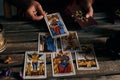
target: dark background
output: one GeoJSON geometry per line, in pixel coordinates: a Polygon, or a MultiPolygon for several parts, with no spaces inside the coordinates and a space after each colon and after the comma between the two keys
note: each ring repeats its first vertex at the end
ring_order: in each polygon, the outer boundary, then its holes
{"type": "MultiPolygon", "coordinates": [[[[110,12],[108,11],[112,10],[116,8],[120,8],[119,4],[120,6],[120,1],[118,0],[95,0],[93,4],[94,11],[97,12],[110,12]]],[[[53,11],[51,10],[55,11],[64,10],[65,8],[72,0],[36,0],[40,2],[44,9],[48,11],[53,11]]]]}

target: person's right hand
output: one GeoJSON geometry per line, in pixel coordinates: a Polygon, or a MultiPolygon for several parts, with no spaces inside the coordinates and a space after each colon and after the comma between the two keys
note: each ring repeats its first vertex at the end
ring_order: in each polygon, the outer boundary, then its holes
{"type": "Polygon", "coordinates": [[[43,18],[46,14],[47,13],[43,10],[41,5],[39,5],[41,4],[36,1],[33,1],[32,5],[27,9],[27,17],[33,20],[39,21],[39,20],[43,19],[43,18]]]}
{"type": "Polygon", "coordinates": [[[87,5],[88,11],[87,15],[86,13],[86,18],[92,17],[94,12],[93,11],[92,3],[89,1],[87,5]]]}

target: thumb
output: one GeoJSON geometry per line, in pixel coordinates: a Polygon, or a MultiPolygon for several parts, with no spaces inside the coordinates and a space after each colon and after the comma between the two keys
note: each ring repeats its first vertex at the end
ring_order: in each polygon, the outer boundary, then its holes
{"type": "Polygon", "coordinates": [[[86,18],[89,18],[91,16],[88,14],[86,14],[86,18]]]}

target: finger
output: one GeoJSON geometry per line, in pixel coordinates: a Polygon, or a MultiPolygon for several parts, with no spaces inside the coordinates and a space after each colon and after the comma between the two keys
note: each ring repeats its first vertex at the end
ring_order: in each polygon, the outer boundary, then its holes
{"type": "Polygon", "coordinates": [[[42,19],[43,19],[43,15],[39,15],[41,16],[32,16],[32,18],[31,16],[32,20],[38,21],[42,19]]]}
{"type": "Polygon", "coordinates": [[[42,15],[38,16],[37,15],[35,20],[41,20],[45,17],[42,15]]]}
{"type": "Polygon", "coordinates": [[[36,15],[31,11],[28,12],[28,13],[31,19],[34,20],[38,20],[36,21],[43,19],[43,15],[38,16],[36,15]]]}
{"type": "Polygon", "coordinates": [[[86,14],[86,18],[89,18],[91,16],[88,14],[86,14]]]}
{"type": "Polygon", "coordinates": [[[86,15],[86,18],[92,17],[93,15],[93,11],[89,11],[86,15]]]}
{"type": "Polygon", "coordinates": [[[45,12],[40,4],[38,4],[37,7],[38,11],[44,16],[46,15],[46,12],[45,12]]]}
{"type": "Polygon", "coordinates": [[[47,14],[47,12],[45,11],[43,12],[47,14]]]}

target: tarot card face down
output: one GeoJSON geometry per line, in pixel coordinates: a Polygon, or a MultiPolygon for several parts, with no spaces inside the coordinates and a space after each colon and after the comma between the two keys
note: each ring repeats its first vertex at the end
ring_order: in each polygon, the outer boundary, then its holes
{"type": "Polygon", "coordinates": [[[78,6],[76,2],[76,5],[73,1],[73,4],[68,6],[66,9],[67,13],[71,16],[72,16],[72,17],[81,27],[82,28],[84,29],[97,25],[97,23],[94,19],[93,17],[86,18],[86,15],[88,11],[85,10],[87,9],[83,9],[82,5],[80,8],[79,4],[78,6]]]}
{"type": "Polygon", "coordinates": [[[56,52],[57,46],[56,48],[57,43],[56,45],[56,40],[52,38],[50,34],[48,33],[39,33],[38,36],[38,52],[46,52],[44,53],[56,52]]]}
{"type": "Polygon", "coordinates": [[[70,31],[68,36],[62,36],[61,38],[61,42],[62,50],[65,51],[76,51],[80,50],[80,44],[77,33],[76,31],[70,31]]]}
{"type": "Polygon", "coordinates": [[[37,79],[46,78],[46,55],[44,54],[38,53],[38,51],[27,51],[25,54],[25,58],[24,69],[23,78],[26,79],[37,79]]]}
{"type": "Polygon", "coordinates": [[[54,14],[50,14],[45,17],[45,22],[46,20],[47,25],[52,37],[55,38],[66,35],[70,34],[69,33],[61,17],[59,13],[52,13],[54,14]]]}
{"type": "Polygon", "coordinates": [[[99,67],[97,59],[95,55],[95,53],[93,47],[90,45],[82,45],[81,47],[82,51],[76,51],[76,59],[77,69],[80,70],[95,70],[99,69],[99,67]]]}
{"type": "Polygon", "coordinates": [[[64,52],[60,51],[61,52],[56,52],[55,54],[51,54],[52,68],[54,78],[55,77],[62,76],[66,76],[75,75],[75,71],[72,59],[71,53],[68,51],[64,52]]]}

